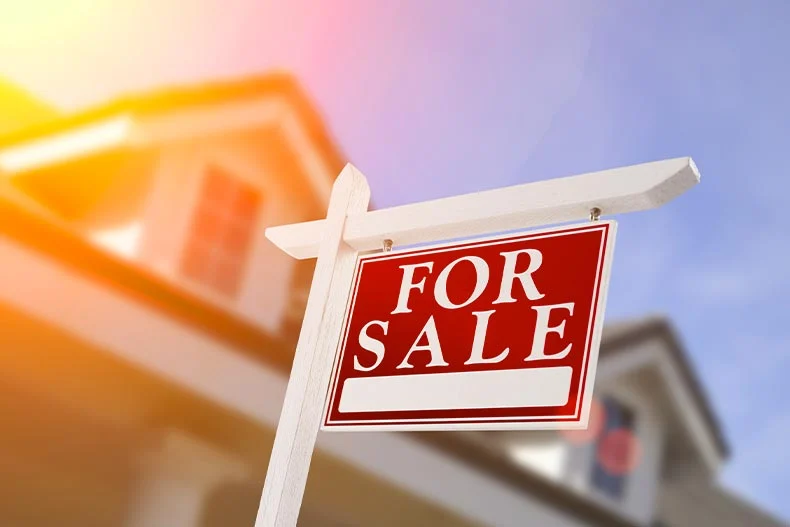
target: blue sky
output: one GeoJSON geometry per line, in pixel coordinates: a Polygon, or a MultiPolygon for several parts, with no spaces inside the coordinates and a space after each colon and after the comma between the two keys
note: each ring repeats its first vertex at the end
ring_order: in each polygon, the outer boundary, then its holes
{"type": "Polygon", "coordinates": [[[83,31],[66,57],[58,48],[22,54],[0,45],[0,72],[61,107],[72,110],[130,90],[285,68],[298,74],[320,107],[345,153],[370,178],[375,204],[385,206],[678,156],[692,155],[701,170],[703,183],[665,208],[621,217],[607,319],[663,312],[673,317],[722,418],[736,454],[724,474],[727,484],[785,518],[790,518],[790,457],[783,452],[790,436],[790,394],[786,379],[790,363],[790,310],[785,307],[790,288],[788,228],[790,224],[786,154],[790,128],[790,2],[664,1],[561,2],[443,1],[380,2],[295,0],[287,6],[235,0],[196,0],[188,5],[165,1],[156,14],[138,7],[130,0],[117,0],[105,15],[125,18],[124,31],[83,31]]]}
{"type": "MultiPolygon", "coordinates": [[[[624,2],[601,3],[560,3],[535,10],[536,3],[457,3],[448,11],[449,2],[370,15],[371,26],[342,37],[344,55],[328,59],[327,70],[345,71],[324,102],[330,121],[350,156],[372,180],[375,202],[387,205],[678,156],[692,155],[704,176],[701,185],[663,209],[622,216],[607,314],[609,319],[660,312],[669,314],[676,323],[723,420],[736,454],[724,474],[727,484],[789,519],[790,459],[783,453],[790,436],[790,393],[786,381],[790,360],[790,310],[784,306],[790,289],[790,242],[785,153],[790,130],[789,73],[781,58],[790,56],[790,2],[695,2],[624,2]],[[381,58],[364,43],[375,39],[381,18],[398,27],[400,37],[381,58]],[[390,64],[381,71],[376,65],[380,60],[390,64]]],[[[310,88],[320,95],[325,79],[310,88]]]]}
{"type": "MultiPolygon", "coordinates": [[[[609,319],[659,312],[668,313],[676,323],[721,416],[736,453],[724,476],[727,484],[789,519],[790,463],[784,449],[790,437],[790,394],[786,381],[790,360],[790,310],[784,306],[790,289],[787,195],[784,155],[790,131],[789,73],[781,58],[790,56],[790,2],[728,4],[724,2],[674,3],[609,2],[606,9],[581,9],[568,3],[534,12],[532,2],[512,3],[500,11],[470,2],[448,14],[446,2],[420,9],[419,22],[411,22],[414,10],[393,18],[403,32],[399,51],[391,51],[401,68],[385,78],[370,64],[370,80],[362,87],[344,83],[349,99],[325,100],[335,129],[355,163],[372,179],[376,203],[386,205],[684,155],[693,155],[704,177],[701,185],[664,209],[622,216],[607,315],[609,319]],[[348,119],[362,103],[366,115],[348,119]]],[[[375,29],[354,33],[363,41],[375,38],[375,29]]],[[[360,50],[354,62],[377,61],[360,50]]]]}

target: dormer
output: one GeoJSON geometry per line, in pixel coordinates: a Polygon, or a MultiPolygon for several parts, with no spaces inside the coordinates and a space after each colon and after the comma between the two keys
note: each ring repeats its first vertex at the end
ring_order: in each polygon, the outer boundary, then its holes
{"type": "Polygon", "coordinates": [[[133,96],[0,140],[0,169],[7,174],[11,183],[98,244],[141,267],[268,330],[292,335],[298,327],[310,281],[311,263],[296,262],[275,249],[264,237],[265,226],[318,219],[324,212],[333,180],[343,166],[340,157],[309,102],[290,76],[272,75],[264,77],[167,90],[133,96]]]}
{"type": "Polygon", "coordinates": [[[490,432],[476,435],[474,442],[495,446],[508,459],[511,466],[529,472],[599,508],[631,525],[652,526],[659,516],[659,505],[664,488],[672,482],[694,480],[705,486],[714,485],[720,468],[728,454],[728,447],[706,396],[672,327],[664,318],[648,318],[643,320],[605,325],[594,393],[595,402],[589,431],[569,432],[490,432]]]}

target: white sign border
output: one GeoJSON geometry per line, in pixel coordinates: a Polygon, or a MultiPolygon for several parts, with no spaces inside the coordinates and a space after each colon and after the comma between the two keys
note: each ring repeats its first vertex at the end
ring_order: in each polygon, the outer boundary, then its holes
{"type": "MultiPolygon", "coordinates": [[[[334,181],[325,219],[265,228],[266,239],[296,259],[317,258],[313,279],[268,467],[255,527],[296,527],[316,439],[322,423],[323,410],[343,322],[341,310],[347,306],[358,253],[379,249],[386,240],[404,246],[563,223],[587,218],[596,208],[601,214],[611,215],[657,208],[680,196],[700,182],[700,174],[690,156],[523,184],[509,187],[369,211],[370,188],[364,175],[349,162],[334,181]]],[[[600,327],[594,341],[594,350],[600,346],[600,327]]],[[[586,375],[594,381],[594,369],[586,375]]],[[[561,429],[556,421],[552,429],[561,429]]]]}
{"type": "Polygon", "coordinates": [[[599,221],[560,225],[542,229],[521,231],[396,250],[388,253],[373,253],[358,256],[351,289],[343,320],[343,336],[338,343],[321,421],[321,430],[327,432],[412,431],[512,430],[572,430],[587,429],[603,326],[618,222],[611,220],[599,221]],[[418,419],[405,423],[398,419],[396,425],[387,420],[342,421],[342,424],[332,424],[328,415],[338,387],[339,366],[342,362],[348,336],[348,326],[355,302],[358,283],[365,262],[382,258],[393,259],[446,250],[462,250],[518,240],[522,238],[535,239],[570,235],[576,232],[560,232],[583,228],[588,231],[608,228],[608,234],[602,242],[599,255],[599,265],[596,271],[597,301],[590,314],[585,351],[587,360],[583,362],[580,386],[583,391],[577,399],[577,407],[573,415],[559,416],[554,415],[521,417],[515,422],[513,417],[467,418],[445,418],[418,419]],[[593,334],[590,339],[590,325],[593,334]]]}

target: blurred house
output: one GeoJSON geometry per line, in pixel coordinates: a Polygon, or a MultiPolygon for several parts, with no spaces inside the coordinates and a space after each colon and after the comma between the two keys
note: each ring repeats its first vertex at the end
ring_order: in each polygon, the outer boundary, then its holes
{"type": "MultiPolygon", "coordinates": [[[[165,527],[252,526],[309,286],[312,264],[293,261],[264,240],[265,226],[322,218],[333,180],[344,164],[321,121],[294,81],[284,74],[177,89],[131,97],[0,138],[0,470],[0,525],[165,527]]],[[[709,402],[669,322],[659,317],[609,325],[605,332],[595,392],[600,404],[598,435],[524,432],[320,434],[299,525],[310,526],[666,526],[774,526],[780,523],[719,488],[715,480],[729,450],[709,402]]]]}
{"type": "Polygon", "coordinates": [[[0,134],[8,134],[27,127],[41,124],[59,118],[58,112],[18,87],[0,79],[0,134]]]}

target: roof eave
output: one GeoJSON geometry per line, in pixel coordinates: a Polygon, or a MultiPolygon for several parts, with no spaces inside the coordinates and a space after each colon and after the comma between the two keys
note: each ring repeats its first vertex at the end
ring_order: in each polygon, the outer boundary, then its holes
{"type": "Polygon", "coordinates": [[[647,341],[652,338],[657,339],[665,344],[681,376],[684,383],[692,393],[694,400],[714,440],[717,451],[722,460],[726,460],[731,454],[731,448],[726,438],[720,421],[714,409],[710,399],[676,331],[667,317],[655,316],[647,318],[640,323],[634,324],[633,328],[619,333],[613,338],[607,339],[605,335],[601,347],[609,352],[623,351],[641,342],[647,341]]]}

